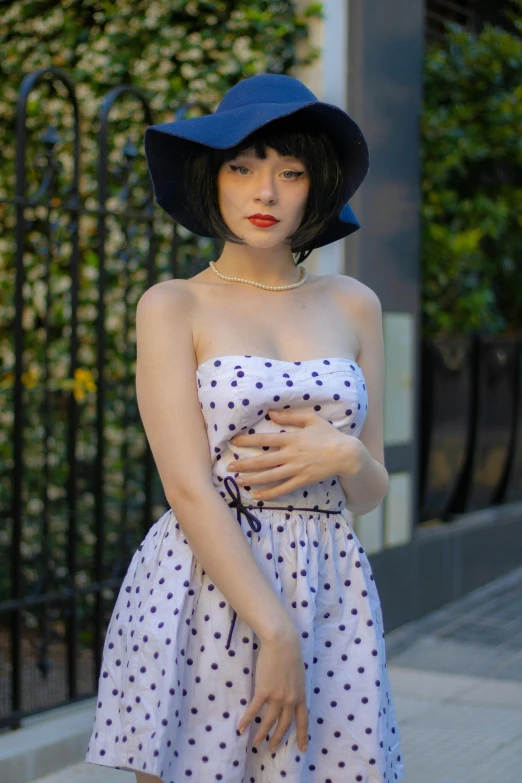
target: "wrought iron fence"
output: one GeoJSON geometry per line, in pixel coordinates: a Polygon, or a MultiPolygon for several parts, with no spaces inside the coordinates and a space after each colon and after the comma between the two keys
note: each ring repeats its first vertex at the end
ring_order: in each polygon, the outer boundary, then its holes
{"type": "MultiPolygon", "coordinates": [[[[133,552],[154,519],[168,507],[138,414],[134,388],[135,350],[134,310],[142,292],[159,280],[194,274],[205,255],[214,256],[218,246],[211,240],[202,243],[168,219],[158,222],[141,143],[145,126],[154,123],[147,96],[131,84],[110,90],[97,112],[96,127],[85,132],[86,166],[82,169],[82,121],[74,84],[60,68],[47,68],[25,76],[18,97],[11,171],[7,155],[3,174],[4,194],[0,193],[2,297],[0,315],[0,731],[19,727],[21,718],[95,694],[105,632],[119,587],[133,552]]],[[[193,106],[179,108],[178,119],[193,106]]]]}

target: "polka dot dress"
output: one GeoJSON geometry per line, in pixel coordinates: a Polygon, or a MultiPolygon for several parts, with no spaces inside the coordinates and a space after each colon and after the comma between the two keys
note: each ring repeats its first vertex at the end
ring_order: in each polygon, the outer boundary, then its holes
{"type": "Polygon", "coordinates": [[[297,425],[278,425],[268,417],[268,409],[314,411],[343,432],[359,437],[369,402],[360,365],[343,357],[292,362],[250,356],[223,356],[200,363],[196,375],[198,395],[207,430],[216,489],[237,519],[265,576],[299,630],[306,676],[309,746],[304,754],[296,743],[295,717],[278,749],[270,753],[266,739],[256,749],[251,745],[267,704],[240,736],[236,728],[254,695],[254,674],[261,641],[235,611],[195,558],[171,509],[153,524],[133,555],[118,595],[105,640],[94,724],[86,755],[87,762],[156,775],[165,783],[353,783],[394,783],[404,777],[399,730],[387,671],[383,621],[379,596],[367,556],[353,530],[343,491],[336,476],[263,502],[252,498],[249,485],[241,487],[240,502],[249,510],[239,514],[231,486],[236,476],[225,468],[231,460],[259,454],[259,447],[232,445],[229,440],[236,434],[290,431],[297,425]]]}

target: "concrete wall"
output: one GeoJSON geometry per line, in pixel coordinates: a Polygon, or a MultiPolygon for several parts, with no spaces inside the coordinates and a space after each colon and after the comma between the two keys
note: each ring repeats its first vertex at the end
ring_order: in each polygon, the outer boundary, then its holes
{"type": "MultiPolygon", "coordinates": [[[[320,274],[345,273],[362,281],[376,292],[382,303],[386,353],[386,366],[384,416],[386,465],[390,475],[390,487],[382,505],[371,513],[355,520],[357,533],[369,553],[406,544],[411,538],[415,520],[418,453],[417,448],[416,416],[419,355],[419,309],[420,263],[419,257],[420,199],[419,121],[421,112],[424,27],[424,0],[324,0],[325,19],[310,21],[310,43],[321,47],[321,58],[312,66],[294,72],[320,99],[340,105],[358,122],[368,141],[370,152],[370,172],[351,202],[362,229],[343,240],[314,252],[304,265],[311,271],[320,274]]],[[[304,9],[308,0],[299,0],[299,6],[304,9]]]]}
{"type": "MultiPolygon", "coordinates": [[[[294,70],[291,74],[302,81],[319,99],[336,105],[347,110],[348,94],[347,88],[348,72],[348,0],[324,0],[324,20],[310,19],[309,34],[309,42],[321,48],[321,55],[314,65],[294,70]]],[[[314,274],[341,274],[345,272],[346,258],[346,242],[338,241],[328,246],[315,250],[304,263],[307,270],[314,274]]],[[[296,5],[299,10],[303,10],[311,0],[298,0],[296,5]]],[[[301,41],[297,50],[299,54],[306,45],[301,41]]]]}
{"type": "Polygon", "coordinates": [[[420,200],[419,119],[421,114],[424,25],[424,4],[422,0],[348,0],[348,111],[360,125],[368,141],[370,152],[370,172],[351,202],[362,228],[347,240],[346,272],[365,283],[376,292],[382,303],[386,358],[384,401],[385,459],[390,478],[390,487],[382,505],[370,514],[356,519],[356,530],[366,551],[373,552],[405,544],[411,539],[417,503],[416,490],[418,457],[416,423],[416,405],[418,400],[420,263],[419,256],[420,224],[420,200]]]}

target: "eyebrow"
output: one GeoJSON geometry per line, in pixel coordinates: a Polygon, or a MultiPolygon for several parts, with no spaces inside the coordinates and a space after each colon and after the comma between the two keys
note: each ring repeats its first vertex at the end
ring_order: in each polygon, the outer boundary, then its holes
{"type": "MultiPolygon", "coordinates": [[[[259,160],[261,160],[255,153],[252,149],[251,151],[243,150],[235,155],[233,159],[240,158],[238,157],[244,156],[249,157],[253,157],[259,160]]],[[[300,159],[296,156],[292,155],[279,155],[280,158],[284,160],[293,160],[297,161],[301,163],[300,159]]]]}

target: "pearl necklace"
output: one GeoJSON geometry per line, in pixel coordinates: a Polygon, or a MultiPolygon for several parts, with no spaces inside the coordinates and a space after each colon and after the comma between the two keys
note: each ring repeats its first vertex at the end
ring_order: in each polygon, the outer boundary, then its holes
{"type": "Polygon", "coordinates": [[[274,291],[285,290],[297,287],[301,285],[306,281],[307,277],[306,269],[302,267],[303,274],[301,279],[298,283],[282,286],[270,286],[257,282],[235,277],[225,276],[216,269],[213,261],[209,261],[209,266],[217,275],[226,280],[234,282],[241,282],[248,283],[261,288],[274,291]]]}

